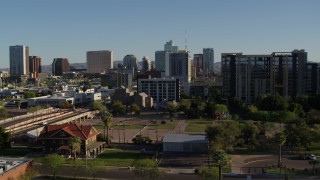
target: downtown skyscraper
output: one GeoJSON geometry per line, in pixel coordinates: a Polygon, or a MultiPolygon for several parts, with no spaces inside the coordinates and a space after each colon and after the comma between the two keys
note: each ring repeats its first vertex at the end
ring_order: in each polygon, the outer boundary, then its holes
{"type": "Polygon", "coordinates": [[[214,71],[214,52],[213,48],[203,48],[203,71],[206,76],[208,76],[213,75],[214,71]]]}
{"type": "Polygon", "coordinates": [[[87,72],[90,73],[107,73],[109,69],[113,68],[113,51],[107,50],[103,50],[99,51],[88,51],[87,54],[87,72]]]}
{"type": "Polygon", "coordinates": [[[39,73],[41,73],[41,58],[38,56],[29,56],[29,67],[30,77],[33,78],[37,78],[39,77],[39,73]]]}
{"type": "Polygon", "coordinates": [[[15,46],[11,46],[9,47],[10,65],[10,74],[11,76],[15,76],[28,75],[29,73],[29,46],[17,45],[15,46]]]}

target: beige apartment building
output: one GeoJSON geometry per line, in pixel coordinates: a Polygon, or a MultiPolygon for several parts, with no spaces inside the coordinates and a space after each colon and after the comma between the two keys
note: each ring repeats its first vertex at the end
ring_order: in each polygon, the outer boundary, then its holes
{"type": "Polygon", "coordinates": [[[113,51],[107,50],[103,50],[99,51],[88,51],[87,54],[87,72],[90,73],[106,73],[110,69],[113,67],[113,51]]]}

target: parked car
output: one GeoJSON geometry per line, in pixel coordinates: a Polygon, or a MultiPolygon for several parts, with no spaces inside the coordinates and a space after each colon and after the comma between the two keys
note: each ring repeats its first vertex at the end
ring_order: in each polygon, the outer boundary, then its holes
{"type": "Polygon", "coordinates": [[[308,159],[312,160],[316,160],[316,156],[314,154],[310,154],[308,157],[308,159]]]}

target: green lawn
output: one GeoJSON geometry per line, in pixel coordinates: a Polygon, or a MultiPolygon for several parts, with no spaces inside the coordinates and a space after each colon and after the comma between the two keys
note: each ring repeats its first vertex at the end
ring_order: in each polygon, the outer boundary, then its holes
{"type": "Polygon", "coordinates": [[[186,121],[188,124],[185,130],[185,132],[205,132],[205,130],[208,125],[212,125],[213,120],[211,119],[191,119],[193,120],[188,120],[186,121]]]}
{"type": "Polygon", "coordinates": [[[155,129],[162,130],[173,130],[175,127],[175,125],[165,124],[161,125],[156,125],[158,126],[152,125],[150,125],[146,128],[149,130],[157,130],[155,129]]]}
{"type": "Polygon", "coordinates": [[[128,166],[133,164],[135,160],[136,160],[139,158],[140,152],[138,151],[131,151],[113,150],[107,150],[101,154],[97,157],[97,160],[103,161],[104,165],[109,166],[128,166]]]}
{"type": "MultiPolygon", "coordinates": [[[[113,166],[124,167],[131,166],[136,160],[140,158],[140,152],[138,151],[126,151],[118,150],[114,149],[116,150],[107,150],[105,151],[96,158],[96,160],[101,161],[103,165],[108,166],[113,166]]],[[[41,163],[42,162],[44,157],[36,157],[32,159],[35,161],[33,162],[37,162],[41,163]]],[[[65,162],[65,164],[71,164],[73,163],[73,159],[71,158],[72,159],[67,159],[65,162]]],[[[79,160],[83,166],[84,165],[86,164],[86,160],[84,159],[79,159],[79,160]]],[[[88,159],[88,161],[91,161],[93,159],[88,159]]]]}

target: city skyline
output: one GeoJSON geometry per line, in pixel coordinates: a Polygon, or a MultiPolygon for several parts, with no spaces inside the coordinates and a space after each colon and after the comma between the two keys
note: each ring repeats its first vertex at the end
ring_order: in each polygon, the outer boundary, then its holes
{"type": "Polygon", "coordinates": [[[257,2],[252,0],[236,1],[211,1],[207,0],[197,1],[170,0],[151,2],[145,0],[133,1],[74,1],[76,0],[43,2],[39,0],[31,0],[22,5],[20,1],[14,0],[1,3],[0,12],[0,23],[2,21],[0,49],[0,68],[9,68],[9,46],[21,45],[29,46],[29,56],[40,56],[44,65],[50,65],[54,58],[65,57],[72,63],[86,63],[86,51],[110,50],[114,52],[114,60],[122,60],[127,54],[134,54],[140,62],[143,56],[147,56],[154,62],[155,51],[162,50],[165,43],[171,40],[181,49],[185,49],[186,44],[192,55],[202,53],[202,48],[213,48],[215,53],[215,62],[220,62],[221,53],[241,52],[245,54],[265,54],[276,51],[291,51],[295,49],[305,49],[308,53],[308,61],[320,62],[320,26],[318,22],[320,1],[314,0],[305,1],[291,0],[278,1],[274,0],[257,2]]]}

